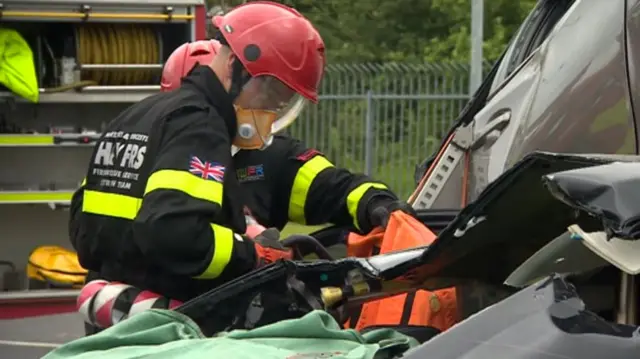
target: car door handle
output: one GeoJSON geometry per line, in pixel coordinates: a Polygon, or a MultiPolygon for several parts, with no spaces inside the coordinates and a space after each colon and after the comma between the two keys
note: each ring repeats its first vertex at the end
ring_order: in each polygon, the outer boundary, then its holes
{"type": "Polygon", "coordinates": [[[511,119],[511,110],[506,109],[496,113],[481,132],[477,136],[470,147],[470,150],[475,150],[483,146],[489,146],[493,144],[499,137],[502,132],[506,127],[509,123],[511,119]]]}

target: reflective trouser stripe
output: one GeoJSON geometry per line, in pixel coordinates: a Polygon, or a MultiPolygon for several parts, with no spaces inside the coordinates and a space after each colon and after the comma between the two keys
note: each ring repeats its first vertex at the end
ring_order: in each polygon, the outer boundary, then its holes
{"type": "Polygon", "coordinates": [[[229,263],[231,259],[234,246],[234,234],[232,230],[226,227],[220,226],[215,224],[211,224],[212,230],[214,234],[215,241],[215,245],[212,259],[208,266],[202,274],[193,277],[199,279],[213,279],[218,277],[223,271],[229,263]]]}
{"type": "Polygon", "coordinates": [[[135,218],[142,203],[141,199],[125,195],[88,190],[84,190],[83,196],[82,211],[86,213],[115,217],[132,220],[135,218]]]}
{"type": "Polygon", "coordinates": [[[325,158],[321,156],[317,156],[303,164],[298,171],[294,180],[289,203],[288,216],[290,220],[300,224],[306,224],[305,212],[304,211],[308,193],[313,181],[319,173],[328,168],[334,165],[325,158]]]}
{"type": "Polygon", "coordinates": [[[361,230],[357,219],[358,207],[366,191],[372,188],[377,189],[387,190],[389,188],[385,185],[380,183],[367,182],[360,185],[351,191],[347,196],[347,200],[346,200],[348,211],[350,215],[353,220],[353,223],[356,229],[361,230]]]}
{"type": "Polygon", "coordinates": [[[172,170],[159,170],[151,175],[148,180],[145,190],[145,195],[157,189],[167,189],[180,191],[194,198],[199,199],[217,204],[221,206],[223,197],[223,187],[222,183],[215,181],[201,178],[186,171],[172,170]]]}

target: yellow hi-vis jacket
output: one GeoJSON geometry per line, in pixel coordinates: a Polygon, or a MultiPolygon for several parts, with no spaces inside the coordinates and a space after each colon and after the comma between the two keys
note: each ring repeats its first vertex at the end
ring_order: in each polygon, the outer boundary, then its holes
{"type": "Polygon", "coordinates": [[[33,55],[32,51],[25,39],[16,31],[12,29],[0,28],[0,83],[17,95],[33,103],[37,103],[39,99],[39,92],[33,55]]]}

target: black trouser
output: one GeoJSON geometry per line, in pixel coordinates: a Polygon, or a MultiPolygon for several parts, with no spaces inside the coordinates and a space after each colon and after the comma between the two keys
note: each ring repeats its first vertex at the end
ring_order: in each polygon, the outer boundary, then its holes
{"type": "Polygon", "coordinates": [[[100,332],[103,330],[100,328],[95,326],[88,323],[84,322],[85,328],[85,335],[87,336],[95,334],[100,332]]]}

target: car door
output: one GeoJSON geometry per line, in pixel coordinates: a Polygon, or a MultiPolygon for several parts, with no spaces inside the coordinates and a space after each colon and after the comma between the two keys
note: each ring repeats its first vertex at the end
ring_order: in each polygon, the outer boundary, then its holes
{"type": "MultiPolygon", "coordinates": [[[[544,40],[557,21],[566,12],[557,6],[560,2],[566,6],[571,3],[564,0],[540,0],[523,22],[503,53],[469,103],[461,113],[456,123],[444,140],[438,152],[416,167],[417,188],[408,201],[417,209],[436,209],[459,208],[475,197],[486,185],[489,181],[488,167],[494,145],[500,145],[509,129],[509,125],[526,107],[526,98],[535,85],[535,74],[537,70],[533,56],[538,44],[544,40]],[[505,104],[517,104],[505,107],[505,104]]],[[[492,180],[496,175],[495,170],[491,175],[492,180]]]]}
{"type": "Polygon", "coordinates": [[[492,89],[485,105],[475,116],[472,128],[474,145],[469,154],[468,177],[464,178],[467,198],[472,201],[487,185],[526,154],[536,150],[582,153],[635,153],[635,135],[633,127],[633,117],[628,110],[628,90],[624,54],[624,30],[625,0],[542,0],[531,13],[510,45],[493,81],[492,89]]]}

